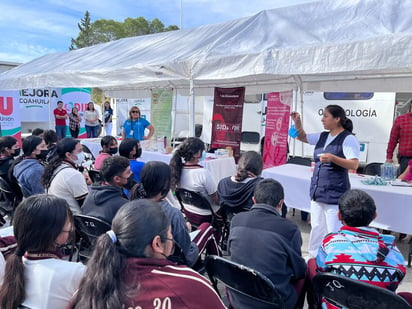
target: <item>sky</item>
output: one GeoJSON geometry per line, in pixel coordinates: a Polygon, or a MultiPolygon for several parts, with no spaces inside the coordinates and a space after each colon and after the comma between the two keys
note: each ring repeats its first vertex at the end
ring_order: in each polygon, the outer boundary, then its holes
{"type": "Polygon", "coordinates": [[[72,38],[77,38],[79,31],[77,25],[84,16],[86,9],[90,12],[92,22],[98,19],[111,19],[122,22],[127,18],[143,17],[149,21],[158,18],[165,26],[175,25],[184,29],[197,27],[203,25],[217,23],[243,17],[251,16],[263,10],[289,6],[314,1],[313,0],[181,0],[0,0],[0,61],[24,63],[49,53],[68,51],[72,38]]]}

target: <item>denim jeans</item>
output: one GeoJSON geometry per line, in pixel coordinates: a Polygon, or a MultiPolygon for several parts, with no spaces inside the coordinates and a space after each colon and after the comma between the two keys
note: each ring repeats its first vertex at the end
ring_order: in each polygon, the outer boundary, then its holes
{"type": "Polygon", "coordinates": [[[67,126],[63,125],[65,126],[55,126],[56,132],[58,139],[59,140],[67,136],[66,135],[67,126]]]}
{"type": "Polygon", "coordinates": [[[86,127],[87,138],[94,138],[98,137],[98,133],[99,125],[95,126],[87,126],[86,124],[85,129],[86,127]]]}

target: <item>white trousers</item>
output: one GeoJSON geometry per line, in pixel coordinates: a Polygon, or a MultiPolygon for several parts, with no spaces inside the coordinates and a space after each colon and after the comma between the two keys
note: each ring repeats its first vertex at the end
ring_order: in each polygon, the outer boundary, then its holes
{"type": "Polygon", "coordinates": [[[327,204],[318,202],[311,200],[311,231],[309,239],[308,251],[311,257],[316,257],[318,252],[319,247],[324,237],[329,233],[336,232],[340,229],[342,225],[338,218],[338,205],[327,204]]]}
{"type": "Polygon", "coordinates": [[[105,127],[106,136],[108,135],[112,135],[112,128],[113,124],[114,123],[110,122],[106,124],[105,127]]]}

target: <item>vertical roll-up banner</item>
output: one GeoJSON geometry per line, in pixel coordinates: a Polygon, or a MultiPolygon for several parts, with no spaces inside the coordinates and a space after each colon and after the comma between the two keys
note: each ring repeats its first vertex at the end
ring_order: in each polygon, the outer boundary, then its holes
{"type": "Polygon", "coordinates": [[[214,103],[212,123],[212,127],[211,148],[221,148],[232,147],[234,156],[237,163],[240,156],[240,147],[244,99],[245,91],[245,87],[238,87],[236,88],[215,88],[214,95],[214,103]]]}
{"type": "Polygon", "coordinates": [[[173,89],[158,89],[152,90],[151,95],[151,123],[155,129],[154,137],[166,137],[167,144],[171,145],[170,144],[171,138],[172,114],[173,89]]]}
{"type": "Polygon", "coordinates": [[[264,164],[264,168],[285,164],[287,159],[287,152],[288,144],[287,146],[290,112],[292,101],[293,91],[288,91],[284,92],[274,92],[268,94],[265,135],[264,142],[263,158],[264,164]]]}
{"type": "Polygon", "coordinates": [[[21,125],[19,103],[18,98],[19,94],[18,91],[1,91],[0,96],[0,114],[1,132],[1,136],[9,135],[14,137],[19,140],[21,146],[21,125]]]}

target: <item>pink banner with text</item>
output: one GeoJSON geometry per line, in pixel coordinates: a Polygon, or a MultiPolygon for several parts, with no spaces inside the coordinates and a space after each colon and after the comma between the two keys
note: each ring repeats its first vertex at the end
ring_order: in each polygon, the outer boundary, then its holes
{"type": "Polygon", "coordinates": [[[287,159],[287,148],[289,123],[293,92],[291,91],[284,92],[277,92],[269,93],[268,96],[266,116],[266,124],[263,155],[264,168],[285,164],[287,159]]]}

